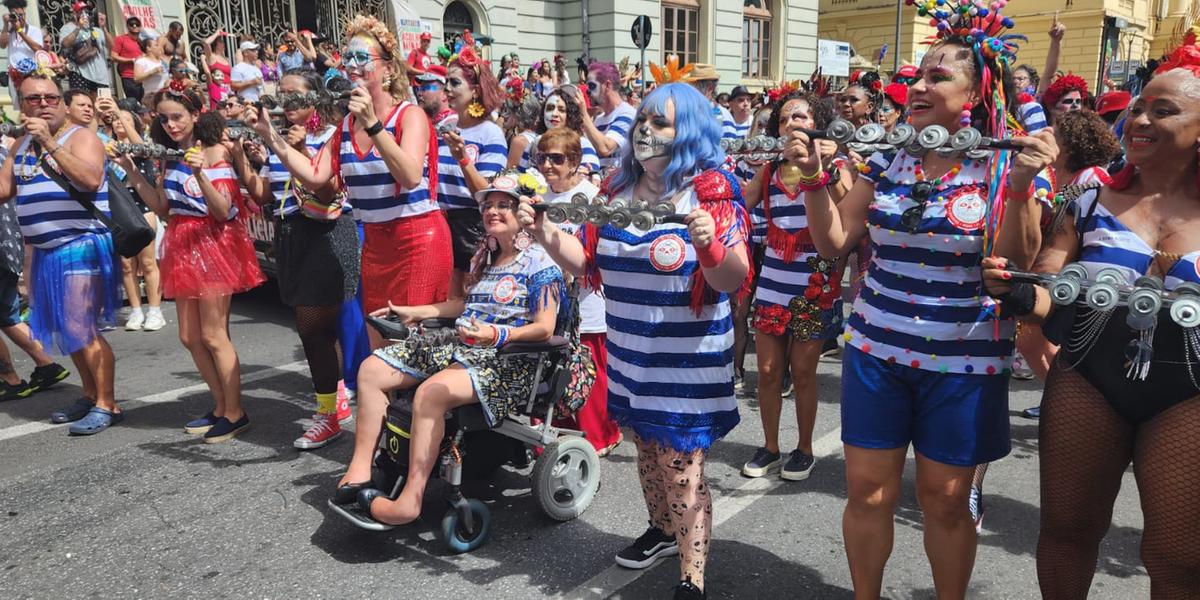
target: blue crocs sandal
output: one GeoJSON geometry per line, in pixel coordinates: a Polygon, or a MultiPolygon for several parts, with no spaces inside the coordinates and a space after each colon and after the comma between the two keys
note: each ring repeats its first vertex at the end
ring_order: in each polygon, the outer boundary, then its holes
{"type": "Polygon", "coordinates": [[[58,410],[51,413],[50,418],[52,423],[59,424],[77,421],[85,417],[95,406],[95,402],[82,396],[67,408],[58,410]]]}
{"type": "Polygon", "coordinates": [[[116,413],[97,407],[93,407],[84,418],[72,424],[69,428],[70,435],[92,435],[100,432],[122,421],[124,417],[122,413],[116,413]]]}

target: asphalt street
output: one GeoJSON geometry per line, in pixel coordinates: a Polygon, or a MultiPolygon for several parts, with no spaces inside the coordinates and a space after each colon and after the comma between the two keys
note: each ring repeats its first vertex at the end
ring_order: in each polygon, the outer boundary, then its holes
{"type": "MultiPolygon", "coordinates": [[[[351,435],[322,450],[301,453],[290,446],[314,408],[306,369],[289,314],[270,285],[235,299],[231,329],[242,360],[245,402],[253,424],[251,431],[230,443],[207,445],[183,432],[182,423],[207,411],[209,398],[177,336],[173,304],[164,306],[169,325],[158,333],[114,331],[107,335],[117,354],[117,395],[127,415],[125,422],[93,438],[69,438],[65,426],[49,425],[47,414],[78,396],[78,377],[33,397],[0,405],[0,598],[668,598],[679,573],[674,558],[639,573],[613,566],[612,554],[644,530],[646,514],[636,479],[634,449],[628,442],[602,461],[602,486],[592,507],[577,520],[559,524],[542,515],[530,493],[529,470],[502,469],[494,480],[465,487],[466,494],[489,503],[493,516],[491,541],[471,554],[451,555],[436,535],[444,508],[441,482],[431,485],[422,521],[387,533],[360,531],[330,512],[325,503],[351,454],[351,435]]],[[[807,482],[743,478],[738,471],[762,439],[755,399],[742,399],[742,424],[712,450],[707,472],[714,495],[714,537],[707,578],[711,598],[851,598],[850,581],[841,541],[840,522],[845,489],[838,409],[840,363],[835,357],[820,364],[820,407],[815,436],[819,462],[807,482]]],[[[1038,403],[1041,389],[1031,382],[1014,382],[1011,398],[1013,453],[992,466],[985,489],[987,513],[969,596],[976,598],[1017,599],[1038,597],[1034,556],[1038,526],[1037,425],[1018,416],[1021,409],[1038,403]]],[[[1131,470],[1117,502],[1114,521],[1102,549],[1091,597],[1118,599],[1148,597],[1149,583],[1137,554],[1142,522],[1131,470]]],[[[885,577],[885,598],[934,598],[921,540],[921,520],[912,487],[911,462],[897,519],[895,546],[885,577]]],[[[794,410],[784,411],[784,444],[796,443],[794,410]]],[[[21,373],[32,371],[32,363],[14,348],[21,373]]]]}

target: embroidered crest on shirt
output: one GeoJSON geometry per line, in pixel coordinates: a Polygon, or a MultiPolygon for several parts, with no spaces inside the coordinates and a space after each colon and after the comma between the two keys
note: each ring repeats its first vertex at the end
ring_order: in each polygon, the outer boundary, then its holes
{"type": "Polygon", "coordinates": [[[506,275],[497,282],[492,295],[495,302],[499,304],[509,304],[517,295],[517,284],[514,275],[506,275]]]}
{"type": "Polygon", "coordinates": [[[968,186],[960,189],[948,199],[946,211],[947,217],[955,226],[964,231],[974,231],[983,227],[986,211],[986,202],[977,187],[968,186]]]}
{"type": "Polygon", "coordinates": [[[661,237],[652,242],[650,248],[650,260],[653,267],[657,270],[663,272],[677,271],[684,263],[686,258],[686,249],[684,241],[679,235],[670,234],[661,237]]]}
{"type": "Polygon", "coordinates": [[[184,190],[187,195],[193,197],[202,197],[202,191],[200,186],[194,175],[189,175],[184,183],[184,190]]]}

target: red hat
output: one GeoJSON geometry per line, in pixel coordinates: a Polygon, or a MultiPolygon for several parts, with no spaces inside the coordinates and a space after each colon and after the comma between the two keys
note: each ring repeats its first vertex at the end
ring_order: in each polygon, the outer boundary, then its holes
{"type": "Polygon", "coordinates": [[[420,35],[420,39],[423,40],[431,40],[433,35],[429,32],[422,32],[420,35]]]}
{"type": "Polygon", "coordinates": [[[909,86],[902,83],[894,82],[886,86],[883,91],[884,95],[896,105],[902,107],[907,105],[909,86]]]}
{"type": "Polygon", "coordinates": [[[1131,93],[1127,91],[1113,91],[1101,95],[1096,102],[1096,113],[1101,115],[1112,112],[1117,112],[1122,111],[1127,108],[1131,101],[1131,93]]]}
{"type": "Polygon", "coordinates": [[[77,12],[76,13],[85,11],[89,9],[89,4],[81,0],[76,2],[72,5],[73,12],[77,12]]]}

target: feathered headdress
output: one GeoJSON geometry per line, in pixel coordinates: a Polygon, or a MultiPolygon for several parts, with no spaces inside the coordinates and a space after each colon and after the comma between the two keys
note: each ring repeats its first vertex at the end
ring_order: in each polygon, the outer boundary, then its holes
{"type": "Polygon", "coordinates": [[[809,93],[818,98],[823,98],[829,95],[831,86],[828,78],[824,76],[819,66],[810,76],[809,80],[806,83],[806,88],[809,93]]]}
{"type": "Polygon", "coordinates": [[[783,97],[794,92],[802,89],[801,80],[795,80],[793,81],[781,81],[776,87],[766,91],[769,103],[773,104],[783,97]]]}
{"type": "Polygon", "coordinates": [[[872,71],[857,70],[850,74],[849,81],[849,85],[858,85],[870,91],[877,93],[882,92],[882,81],[878,74],[872,71]]]}
{"type": "Polygon", "coordinates": [[[1155,70],[1155,74],[1163,73],[1173,69],[1180,68],[1190,70],[1195,76],[1200,77],[1200,48],[1197,44],[1197,39],[1200,34],[1200,25],[1192,25],[1184,36],[1181,44],[1167,56],[1155,70]]]}
{"type": "Polygon", "coordinates": [[[676,55],[672,55],[667,58],[665,66],[661,67],[655,63],[651,62],[649,66],[652,74],[657,84],[661,85],[678,82],[690,82],[690,74],[694,67],[693,63],[680,66],[680,58],[676,55]]]}

